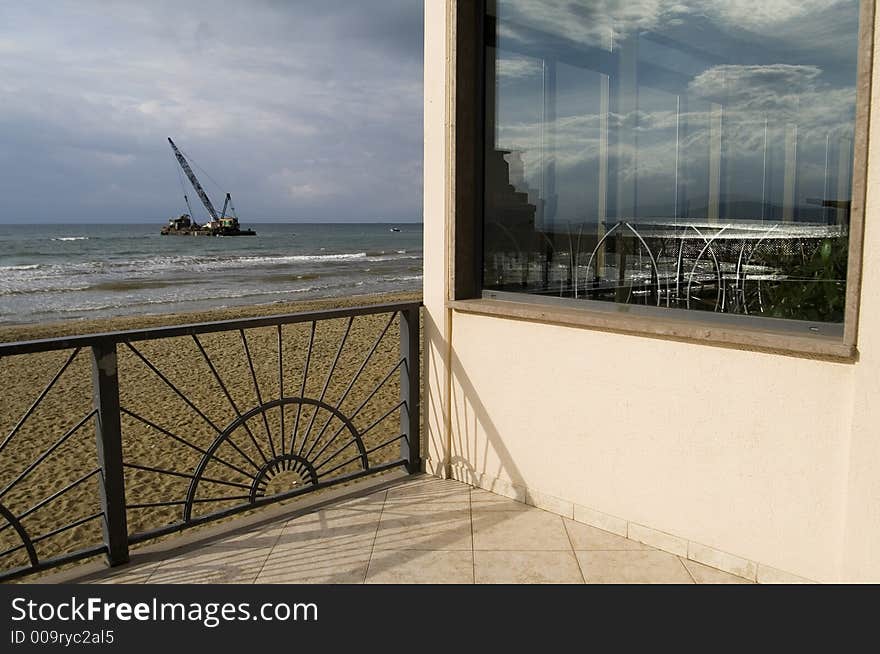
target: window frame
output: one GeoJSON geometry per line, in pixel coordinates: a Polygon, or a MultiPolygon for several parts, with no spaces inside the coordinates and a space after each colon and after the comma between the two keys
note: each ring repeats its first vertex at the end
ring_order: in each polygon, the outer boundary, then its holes
{"type": "Polygon", "coordinates": [[[581,300],[566,300],[482,290],[483,176],[485,132],[485,49],[487,31],[486,0],[448,0],[449,20],[447,74],[447,104],[451,117],[448,143],[450,169],[447,174],[449,253],[447,264],[449,272],[447,305],[455,311],[677,340],[851,362],[857,360],[859,305],[861,291],[870,108],[873,69],[875,0],[860,0],[852,185],[844,324],[834,330],[820,324],[801,321],[759,318],[581,300]]]}

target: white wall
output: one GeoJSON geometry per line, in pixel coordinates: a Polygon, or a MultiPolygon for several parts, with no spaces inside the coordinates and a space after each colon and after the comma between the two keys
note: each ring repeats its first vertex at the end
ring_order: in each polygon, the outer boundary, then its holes
{"type": "MultiPolygon", "coordinates": [[[[440,181],[449,181],[449,111],[442,99],[447,89],[446,1],[426,0],[425,100],[425,280],[429,470],[443,474],[443,458],[450,457],[455,475],[472,480],[500,479],[814,580],[880,580],[880,455],[880,260],[880,229],[871,226],[880,216],[880,174],[870,176],[880,162],[880,124],[872,127],[859,356],[857,363],[838,363],[447,311],[448,194],[440,181]]],[[[880,75],[876,75],[873,95],[880,93],[880,75]]]]}
{"type": "Polygon", "coordinates": [[[446,0],[425,0],[424,93],[424,271],[423,300],[425,305],[423,330],[424,338],[423,374],[425,386],[422,396],[425,400],[426,470],[435,474],[444,474],[448,452],[448,406],[447,399],[448,373],[445,362],[448,355],[449,312],[445,307],[447,292],[447,239],[446,218],[449,197],[447,191],[448,141],[446,75],[447,53],[447,17],[448,9],[446,0]]]}
{"type": "MultiPolygon", "coordinates": [[[[859,362],[853,367],[854,383],[853,421],[849,449],[849,469],[845,532],[843,537],[842,578],[853,580],[880,580],[880,118],[875,114],[871,121],[868,144],[868,178],[865,223],[865,241],[859,327],[859,362]]],[[[878,37],[880,20],[879,14],[875,26],[875,44],[871,107],[880,107],[880,41],[878,37]]]]}

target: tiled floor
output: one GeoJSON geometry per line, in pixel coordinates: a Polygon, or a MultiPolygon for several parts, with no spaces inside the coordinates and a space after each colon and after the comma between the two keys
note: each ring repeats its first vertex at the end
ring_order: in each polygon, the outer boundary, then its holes
{"type": "Polygon", "coordinates": [[[742,579],[598,529],[455,482],[428,477],[420,477],[365,497],[346,500],[314,513],[257,527],[200,547],[184,549],[160,561],[131,565],[87,579],[104,583],[582,583],[749,583],[742,579]]]}

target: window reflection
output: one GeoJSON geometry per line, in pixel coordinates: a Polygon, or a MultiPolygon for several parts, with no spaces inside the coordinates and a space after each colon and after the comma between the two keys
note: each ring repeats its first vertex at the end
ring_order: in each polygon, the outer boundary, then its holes
{"type": "Polygon", "coordinates": [[[669,2],[663,0],[615,1],[490,0],[487,4],[486,135],[483,287],[490,290],[835,323],[843,322],[852,173],[858,19],[858,1],[769,0],[759,6],[746,0],[669,2]]]}

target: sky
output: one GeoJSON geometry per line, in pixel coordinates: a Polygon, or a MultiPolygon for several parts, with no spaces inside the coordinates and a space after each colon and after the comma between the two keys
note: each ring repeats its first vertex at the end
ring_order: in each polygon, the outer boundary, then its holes
{"type": "MultiPolygon", "coordinates": [[[[0,3],[0,223],[140,222],[163,221],[186,210],[177,166],[166,139],[171,137],[186,155],[218,210],[228,190],[242,221],[410,222],[422,220],[422,0],[266,0],[113,2],[56,0],[50,3],[0,3]]],[[[207,216],[190,188],[186,189],[198,220],[207,216]]]]}
{"type": "Polygon", "coordinates": [[[722,218],[752,220],[778,216],[783,206],[796,206],[799,217],[819,219],[816,198],[846,201],[850,194],[859,13],[859,0],[498,0],[496,10],[498,28],[496,134],[499,149],[512,152],[518,170],[517,190],[529,193],[545,220],[565,225],[597,221],[599,216],[652,218],[689,216],[703,219],[708,213],[712,163],[716,155],[722,218]],[[611,51],[628,63],[606,78],[611,51]],[[556,61],[555,81],[547,83],[542,60],[556,61]],[[600,186],[603,173],[623,191],[600,186]],[[551,112],[545,108],[545,93],[553,99],[551,112]],[[604,87],[609,108],[602,112],[604,87]]]}

